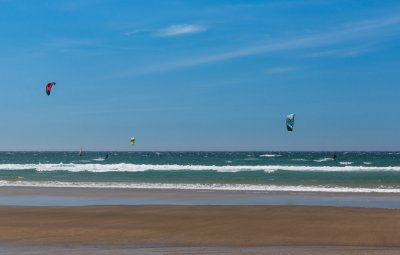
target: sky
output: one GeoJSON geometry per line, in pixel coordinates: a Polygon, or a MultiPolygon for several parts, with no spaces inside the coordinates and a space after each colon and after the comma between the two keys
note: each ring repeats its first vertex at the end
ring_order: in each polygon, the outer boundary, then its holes
{"type": "Polygon", "coordinates": [[[400,119],[399,108],[400,83],[400,1],[321,0],[283,1],[124,1],[112,0],[24,1],[0,0],[0,151],[21,150],[104,150],[149,151],[260,150],[266,151],[285,150],[319,150],[340,151],[363,150],[400,150],[400,119]],[[291,113],[296,113],[294,133],[287,133],[284,118],[291,113]],[[45,93],[46,83],[57,82],[49,97],[45,93]],[[137,144],[132,148],[129,140],[134,135],[137,144]]]}

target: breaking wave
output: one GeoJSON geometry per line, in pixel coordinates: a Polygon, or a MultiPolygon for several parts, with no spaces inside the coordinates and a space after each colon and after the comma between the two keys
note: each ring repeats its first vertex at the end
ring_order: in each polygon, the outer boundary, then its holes
{"type": "Polygon", "coordinates": [[[132,164],[128,163],[110,164],[76,164],[72,163],[66,164],[60,163],[58,164],[0,164],[0,170],[25,170],[48,171],[61,171],[80,172],[84,171],[93,172],[138,172],[154,170],[155,171],[177,171],[181,170],[202,171],[232,172],[249,171],[257,171],[272,172],[280,170],[283,171],[310,171],[333,172],[371,171],[400,171],[400,166],[386,166],[382,167],[366,166],[355,166],[351,165],[337,166],[296,166],[274,165],[238,165],[234,166],[230,165],[219,166],[215,165],[188,165],[166,164],[161,165],[143,164],[132,164]]]}
{"type": "Polygon", "coordinates": [[[334,160],[333,158],[322,158],[324,159],[313,160],[316,162],[324,162],[334,160]]]}
{"type": "Polygon", "coordinates": [[[126,183],[104,182],[70,182],[48,181],[0,181],[0,187],[58,187],[81,188],[111,188],[132,189],[136,189],[181,190],[209,190],[232,191],[251,191],[292,192],[322,192],[355,193],[400,193],[400,189],[392,188],[364,188],[342,187],[312,186],[304,186],[300,185],[298,186],[260,185],[238,184],[186,184],[164,183],[126,183]]]}

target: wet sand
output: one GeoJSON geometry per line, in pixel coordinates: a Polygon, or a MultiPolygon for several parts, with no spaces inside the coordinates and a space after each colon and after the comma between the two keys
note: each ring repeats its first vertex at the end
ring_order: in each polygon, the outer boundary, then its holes
{"type": "Polygon", "coordinates": [[[341,193],[319,192],[273,192],[265,191],[261,192],[249,191],[220,191],[196,190],[119,189],[106,188],[36,187],[0,187],[0,206],[84,206],[107,205],[217,205],[242,205],[249,206],[256,205],[279,206],[325,206],[348,207],[395,208],[400,209],[400,194],[396,193],[341,193]]]}
{"type": "Polygon", "coordinates": [[[149,206],[99,206],[77,207],[40,207],[6,206],[0,207],[0,243],[7,244],[36,245],[132,245],[157,247],[162,246],[169,247],[173,246],[209,247],[217,246],[240,247],[287,246],[332,246],[385,247],[400,248],[400,210],[392,209],[337,207],[279,206],[202,206],[153,205],[149,206]]]}

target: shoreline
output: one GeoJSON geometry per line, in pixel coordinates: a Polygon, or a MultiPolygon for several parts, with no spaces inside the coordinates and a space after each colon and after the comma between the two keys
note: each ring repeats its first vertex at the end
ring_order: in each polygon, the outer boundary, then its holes
{"type": "Polygon", "coordinates": [[[58,188],[50,187],[3,187],[0,187],[0,206],[79,206],[124,205],[212,205],[275,206],[319,206],[385,208],[400,209],[400,194],[394,193],[338,193],[316,192],[291,192],[283,191],[279,192],[251,191],[218,191],[196,190],[184,190],[134,189],[94,188],[80,188],[74,187],[70,188],[62,187],[58,188]]]}

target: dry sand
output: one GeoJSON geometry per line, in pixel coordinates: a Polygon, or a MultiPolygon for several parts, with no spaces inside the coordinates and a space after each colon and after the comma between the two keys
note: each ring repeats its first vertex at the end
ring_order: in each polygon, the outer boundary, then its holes
{"type": "Polygon", "coordinates": [[[40,207],[6,206],[0,207],[0,243],[45,245],[64,244],[76,245],[99,244],[117,245],[132,244],[144,245],[148,244],[166,246],[227,246],[231,247],[268,246],[344,246],[371,247],[400,247],[400,210],[388,209],[338,207],[271,206],[193,206],[161,205],[159,206],[99,206],[77,207],[40,207]]]}

